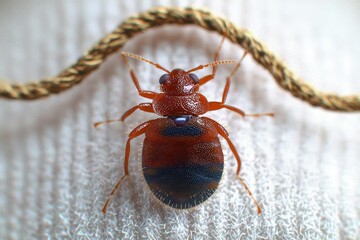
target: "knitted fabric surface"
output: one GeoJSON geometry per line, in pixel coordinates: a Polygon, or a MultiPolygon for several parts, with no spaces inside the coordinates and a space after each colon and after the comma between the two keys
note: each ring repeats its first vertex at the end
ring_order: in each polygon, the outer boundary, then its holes
{"type": "MultiPolygon", "coordinates": [[[[197,208],[185,211],[171,209],[159,204],[150,193],[141,172],[141,158],[142,138],[133,141],[130,159],[130,177],[126,179],[111,201],[106,215],[101,214],[101,208],[112,188],[123,174],[124,149],[128,133],[140,123],[158,116],[137,111],[123,123],[104,125],[94,130],[92,123],[103,120],[117,118],[129,108],[145,100],[138,95],[125,65],[117,53],[108,58],[104,64],[82,84],[62,94],[30,102],[0,100],[0,239],[359,239],[360,197],[359,185],[360,163],[360,118],[358,114],[332,112],[312,107],[279,88],[269,74],[248,56],[233,79],[227,102],[249,113],[275,112],[275,117],[245,118],[224,110],[206,114],[226,127],[242,159],[242,175],[264,212],[258,215],[254,204],[235,175],[236,161],[225,141],[222,141],[225,163],[222,181],[215,194],[197,208]]],[[[192,6],[206,9],[228,18],[237,25],[249,29],[297,73],[321,90],[343,94],[360,92],[358,65],[360,30],[354,26],[360,21],[357,12],[359,5],[356,1],[333,1],[329,2],[295,1],[288,3],[278,0],[269,2],[255,1],[117,1],[48,1],[32,0],[25,3],[18,1],[4,1],[0,3],[0,28],[2,32],[0,39],[0,78],[17,80],[22,82],[54,75],[72,63],[95,42],[129,16],[156,6],[192,6]]],[[[136,53],[159,63],[168,69],[179,68],[187,69],[210,62],[222,37],[194,26],[164,26],[138,35],[127,42],[123,50],[136,53]]],[[[158,79],[163,72],[143,62],[130,60],[143,89],[158,91],[158,79]]],[[[221,99],[222,90],[233,66],[219,66],[216,78],[202,87],[201,93],[213,101],[221,99]]],[[[244,54],[240,47],[226,40],[219,59],[238,59],[244,54]]],[[[206,69],[196,72],[200,77],[208,74],[212,69],[206,69]]]]}

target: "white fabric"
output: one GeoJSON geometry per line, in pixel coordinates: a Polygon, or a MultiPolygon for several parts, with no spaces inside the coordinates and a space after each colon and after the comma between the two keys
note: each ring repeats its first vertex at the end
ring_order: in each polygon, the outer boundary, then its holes
{"type": "MultiPolygon", "coordinates": [[[[131,177],[125,181],[110,203],[107,215],[101,214],[101,208],[109,193],[123,172],[124,145],[129,131],[137,124],[157,116],[136,111],[124,124],[114,124],[94,129],[92,123],[110,118],[117,118],[127,109],[145,100],[138,97],[127,70],[117,54],[110,58],[82,84],[60,95],[32,102],[0,100],[0,239],[359,239],[360,199],[359,183],[360,155],[360,114],[335,113],[312,107],[279,88],[270,75],[248,57],[233,80],[227,102],[250,113],[275,112],[276,118],[243,119],[225,110],[208,114],[226,127],[243,160],[241,174],[261,205],[264,214],[257,216],[254,204],[235,176],[236,162],[224,140],[225,170],[222,182],[216,194],[203,204],[192,211],[177,211],[159,205],[147,190],[140,169],[141,138],[133,142],[130,166],[131,177]]],[[[46,76],[54,75],[77,59],[83,52],[127,17],[155,6],[189,6],[204,7],[250,30],[263,41],[303,78],[323,90],[346,94],[360,92],[359,60],[360,50],[359,5],[358,1],[286,1],[234,0],[222,1],[190,0],[134,1],[61,1],[0,1],[0,77],[24,82],[46,76]]],[[[212,55],[222,37],[195,27],[168,26],[149,31],[134,38],[126,44],[124,50],[134,52],[170,68],[189,68],[212,60],[212,55]]],[[[157,90],[159,77],[162,72],[142,62],[131,61],[144,89],[157,90]]],[[[202,92],[212,100],[220,100],[226,77],[232,66],[220,66],[216,80],[203,87],[202,92]]],[[[221,59],[239,59],[243,51],[237,46],[226,42],[221,53],[221,59]]],[[[198,71],[201,76],[211,70],[198,71]]]]}

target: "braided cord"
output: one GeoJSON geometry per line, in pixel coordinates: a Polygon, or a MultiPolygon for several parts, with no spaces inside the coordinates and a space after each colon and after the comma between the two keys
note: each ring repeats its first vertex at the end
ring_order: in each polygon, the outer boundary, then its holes
{"type": "Polygon", "coordinates": [[[120,49],[129,39],[135,35],[151,28],[167,24],[176,24],[181,25],[194,24],[211,31],[216,31],[223,36],[226,32],[226,37],[231,41],[241,46],[253,56],[253,59],[261,65],[271,73],[278,84],[284,89],[288,91],[294,96],[303,100],[314,106],[319,106],[328,110],[341,111],[360,111],[360,95],[339,96],[339,95],[322,92],[311,86],[298,77],[280,60],[247,30],[239,28],[226,19],[217,16],[203,10],[191,8],[172,8],[158,7],[127,19],[114,30],[103,38],[89,50],[74,64],[64,70],[55,77],[47,78],[34,83],[18,84],[11,84],[5,81],[0,82],[0,97],[12,99],[19,99],[26,100],[42,98],[57,93],[64,91],[79,83],[88,75],[97,69],[104,61],[106,57],[120,49]]]}

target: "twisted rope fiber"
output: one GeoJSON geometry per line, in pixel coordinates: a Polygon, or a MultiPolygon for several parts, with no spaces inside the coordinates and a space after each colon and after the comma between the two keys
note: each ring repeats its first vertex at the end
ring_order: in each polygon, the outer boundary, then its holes
{"type": "Polygon", "coordinates": [[[35,83],[17,84],[10,84],[6,81],[0,82],[0,97],[26,100],[42,98],[57,93],[64,91],[79,83],[88,75],[94,71],[102,64],[106,57],[120,49],[129,39],[135,35],[151,28],[167,24],[176,24],[181,25],[194,24],[211,31],[216,31],[223,36],[226,32],[226,37],[231,41],[238,44],[251,54],[254,60],[260,64],[272,74],[278,84],[284,89],[288,91],[294,96],[303,100],[314,106],[319,106],[328,110],[341,111],[360,111],[360,95],[341,96],[322,92],[309,85],[298,77],[280,60],[247,30],[239,28],[226,19],[214,15],[209,12],[203,10],[190,8],[172,8],[159,7],[129,18],[119,25],[115,30],[104,37],[81,57],[76,63],[62,71],[58,76],[47,78],[35,83]]]}

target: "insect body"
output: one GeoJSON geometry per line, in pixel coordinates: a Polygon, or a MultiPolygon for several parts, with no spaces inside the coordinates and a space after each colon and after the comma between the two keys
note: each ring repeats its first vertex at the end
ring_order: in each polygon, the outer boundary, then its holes
{"type": "Polygon", "coordinates": [[[259,213],[262,211],[250,191],[239,175],[241,166],[241,159],[226,130],[216,121],[206,117],[199,117],[207,112],[224,108],[235,112],[243,116],[273,116],[273,113],[257,114],[246,114],[240,109],[225,104],[230,85],[230,81],[246,54],[245,53],[227,79],[221,102],[209,102],[203,94],[198,93],[200,86],[213,79],[216,73],[218,65],[236,63],[236,61],[226,60],[219,61],[218,56],[221,44],[215,55],[213,62],[193,68],[187,71],[180,69],[169,71],[160,65],[135,54],[124,52],[122,54],[124,61],[130,70],[130,74],[140,96],[151,99],[152,102],[141,103],[131,108],[118,120],[111,120],[95,123],[95,127],[101,124],[116,121],[123,121],[138,109],[147,112],[155,113],[163,117],[142,123],[130,132],[129,137],[126,143],[124,166],[125,174],[117,183],[107,200],[102,210],[105,214],[110,198],[122,182],[129,174],[128,168],[130,153],[130,144],[131,140],[145,133],[142,157],[142,164],[144,177],[153,195],[163,203],[173,208],[186,209],[196,206],[205,201],[214,193],[217,188],[223,172],[224,162],[224,157],[219,139],[219,135],[226,140],[237,161],[237,175],[256,205],[259,213]],[[147,62],[166,72],[159,79],[161,93],[142,90],[134,72],[127,62],[126,56],[147,62]],[[199,79],[193,72],[208,67],[212,67],[212,73],[199,79]]]}

